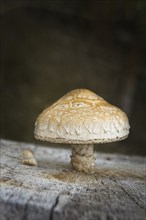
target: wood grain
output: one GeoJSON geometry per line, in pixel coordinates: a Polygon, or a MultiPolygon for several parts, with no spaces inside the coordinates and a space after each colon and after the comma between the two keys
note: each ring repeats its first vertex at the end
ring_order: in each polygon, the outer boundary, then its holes
{"type": "Polygon", "coordinates": [[[64,148],[65,149],[41,146],[33,144],[16,142],[5,140],[1,140],[1,146],[0,150],[1,156],[1,176],[0,181],[1,185],[0,202],[0,220],[12,219],[19,220],[78,220],[76,219],[84,220],[146,220],[145,205],[146,180],[145,167],[145,163],[146,159],[143,157],[127,156],[112,154],[106,154],[96,153],[96,170],[95,174],[85,174],[74,171],[69,163],[70,159],[70,149],[64,148]],[[28,166],[21,163],[21,157],[23,149],[29,149],[33,151],[36,157],[38,163],[37,167],[28,166]]]}

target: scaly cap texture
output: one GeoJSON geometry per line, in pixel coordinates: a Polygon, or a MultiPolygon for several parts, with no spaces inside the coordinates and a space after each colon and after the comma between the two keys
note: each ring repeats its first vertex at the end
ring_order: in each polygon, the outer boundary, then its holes
{"type": "Polygon", "coordinates": [[[42,140],[57,143],[85,144],[102,143],[112,142],[121,140],[125,139],[128,135],[130,126],[126,115],[123,111],[107,102],[102,98],[89,90],[85,89],[76,89],[71,91],[57,101],[52,105],[43,111],[39,116],[35,124],[35,129],[34,134],[36,138],[42,140]]]}

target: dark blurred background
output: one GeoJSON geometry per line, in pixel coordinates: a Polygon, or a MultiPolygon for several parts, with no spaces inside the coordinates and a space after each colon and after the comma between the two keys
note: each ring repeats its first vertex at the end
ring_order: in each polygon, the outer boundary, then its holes
{"type": "Polygon", "coordinates": [[[76,88],[86,88],[92,90],[109,102],[123,109],[127,114],[130,120],[131,130],[129,138],[122,142],[95,146],[97,150],[107,152],[115,152],[120,153],[146,155],[145,147],[146,145],[146,104],[145,99],[146,95],[146,65],[145,61],[146,55],[146,2],[143,0],[130,0],[126,1],[120,0],[104,0],[100,1],[92,0],[88,1],[76,0],[69,1],[65,0],[56,1],[12,0],[1,1],[1,56],[2,63],[1,70],[1,108],[2,112],[1,117],[1,137],[3,138],[28,142],[35,142],[33,135],[34,123],[39,113],[46,107],[69,91],[76,88]]]}

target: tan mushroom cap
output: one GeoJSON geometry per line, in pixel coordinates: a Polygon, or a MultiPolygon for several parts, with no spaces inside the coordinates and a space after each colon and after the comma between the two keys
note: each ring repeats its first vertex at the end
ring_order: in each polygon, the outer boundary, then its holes
{"type": "Polygon", "coordinates": [[[39,116],[35,124],[34,136],[38,139],[55,143],[85,144],[102,143],[112,142],[121,140],[125,139],[128,135],[130,126],[126,115],[123,111],[107,102],[102,98],[89,90],[85,89],[76,89],[71,91],[57,101],[52,105],[43,111],[39,116]]]}

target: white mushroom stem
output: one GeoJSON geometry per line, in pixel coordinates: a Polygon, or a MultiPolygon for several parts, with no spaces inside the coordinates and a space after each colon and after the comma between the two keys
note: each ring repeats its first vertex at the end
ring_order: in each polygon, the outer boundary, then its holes
{"type": "Polygon", "coordinates": [[[72,149],[71,162],[72,166],[78,171],[80,171],[88,173],[92,173],[95,171],[93,171],[94,169],[95,159],[93,151],[94,145],[90,144],[75,144],[77,145],[72,145],[72,149]]]}

